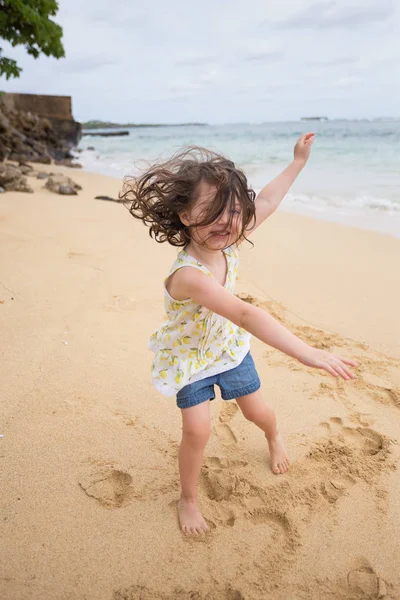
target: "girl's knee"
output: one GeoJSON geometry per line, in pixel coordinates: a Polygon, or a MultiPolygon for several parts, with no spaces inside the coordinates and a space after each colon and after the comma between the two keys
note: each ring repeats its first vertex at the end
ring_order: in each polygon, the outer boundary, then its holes
{"type": "Polygon", "coordinates": [[[206,444],[210,436],[211,426],[211,420],[210,415],[209,402],[203,403],[187,409],[182,410],[182,424],[183,438],[192,445],[200,446],[206,444]]]}
{"type": "Polygon", "coordinates": [[[196,423],[184,424],[183,429],[183,436],[189,444],[198,446],[205,445],[210,437],[211,427],[210,421],[201,421],[196,423]]]}
{"type": "Polygon", "coordinates": [[[255,423],[262,422],[266,418],[268,410],[266,404],[258,403],[253,405],[247,406],[242,410],[244,417],[248,420],[255,423]]]}

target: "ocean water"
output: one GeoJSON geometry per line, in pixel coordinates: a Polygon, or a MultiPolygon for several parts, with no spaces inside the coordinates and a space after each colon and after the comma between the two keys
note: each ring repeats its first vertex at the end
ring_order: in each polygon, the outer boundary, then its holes
{"type": "Polygon", "coordinates": [[[121,178],[129,174],[136,174],[145,166],[145,162],[168,158],[176,151],[187,145],[199,145],[221,153],[233,160],[246,173],[250,186],[258,191],[290,163],[297,138],[304,132],[314,131],[316,135],[310,159],[282,204],[282,209],[317,217],[390,233],[400,237],[400,120],[381,120],[368,121],[306,121],[278,123],[241,124],[147,128],[132,128],[128,137],[102,137],[84,136],[81,141],[79,159],[85,169],[121,178]],[[95,150],[87,150],[88,146],[93,146],[95,150]]]}

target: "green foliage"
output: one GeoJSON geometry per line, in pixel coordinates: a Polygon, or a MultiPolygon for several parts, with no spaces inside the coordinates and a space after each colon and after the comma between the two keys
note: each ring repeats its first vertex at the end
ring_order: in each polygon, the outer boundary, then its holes
{"type": "MultiPolygon", "coordinates": [[[[8,41],[12,46],[23,45],[29,54],[36,59],[42,53],[48,56],[52,56],[58,59],[66,55],[61,41],[63,31],[61,27],[49,18],[57,13],[59,7],[57,0],[0,0],[0,38],[8,41]]],[[[0,47],[0,76],[5,75],[7,79],[11,77],[19,77],[22,70],[15,60],[3,56],[2,50],[0,47]]]]}

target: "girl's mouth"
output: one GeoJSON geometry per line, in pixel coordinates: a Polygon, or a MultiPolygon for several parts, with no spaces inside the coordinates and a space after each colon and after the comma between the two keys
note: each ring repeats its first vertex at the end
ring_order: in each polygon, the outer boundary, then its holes
{"type": "Polygon", "coordinates": [[[217,237],[222,238],[226,237],[230,235],[230,232],[212,232],[213,237],[217,237]]]}

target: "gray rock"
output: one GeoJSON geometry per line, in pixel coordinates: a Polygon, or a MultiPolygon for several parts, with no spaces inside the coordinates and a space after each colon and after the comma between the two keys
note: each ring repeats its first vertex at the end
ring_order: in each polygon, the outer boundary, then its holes
{"type": "Polygon", "coordinates": [[[31,166],[27,165],[20,165],[19,168],[22,174],[26,175],[30,174],[33,170],[33,169],[31,166]]]}
{"type": "Polygon", "coordinates": [[[59,190],[58,193],[62,195],[77,195],[77,192],[74,187],[70,185],[63,184],[59,186],[59,190]]]}
{"type": "Polygon", "coordinates": [[[47,179],[49,176],[49,174],[45,172],[38,172],[36,177],[38,178],[36,179],[47,179]]]}
{"type": "Polygon", "coordinates": [[[44,187],[55,193],[66,195],[76,195],[77,191],[82,189],[82,187],[74,182],[70,178],[65,175],[61,174],[56,174],[48,177],[48,178],[44,187]]]}
{"type": "Polygon", "coordinates": [[[5,189],[4,188],[0,186],[0,193],[4,193],[5,191],[5,189]]]}
{"type": "Polygon", "coordinates": [[[87,150],[91,151],[95,151],[95,147],[91,146],[89,146],[88,145],[87,150]]]}

